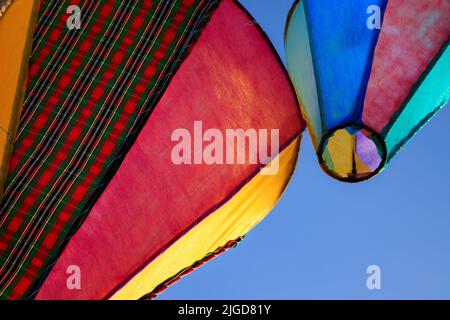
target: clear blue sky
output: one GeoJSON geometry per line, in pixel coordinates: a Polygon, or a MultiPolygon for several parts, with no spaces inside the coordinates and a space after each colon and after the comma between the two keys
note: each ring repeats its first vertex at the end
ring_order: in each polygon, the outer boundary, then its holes
{"type": "MultiPolygon", "coordinates": [[[[236,248],[222,255],[183,279],[160,296],[160,299],[404,299],[450,298],[450,107],[446,107],[423,129],[391,163],[388,169],[371,181],[356,185],[344,184],[333,180],[324,174],[319,167],[308,134],[304,139],[296,172],[285,194],[277,206],[265,220],[247,235],[246,239],[236,248]],[[366,267],[373,264],[380,265],[382,290],[368,290],[366,286],[366,267]]],[[[293,0],[245,0],[241,1],[253,15],[269,36],[284,60],[283,33],[285,18],[293,0]]]]}

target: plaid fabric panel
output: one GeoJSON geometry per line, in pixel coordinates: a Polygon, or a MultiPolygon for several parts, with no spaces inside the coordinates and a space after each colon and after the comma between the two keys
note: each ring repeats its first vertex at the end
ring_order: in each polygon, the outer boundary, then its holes
{"type": "Polygon", "coordinates": [[[43,0],[41,6],[30,65],[28,87],[14,153],[10,164],[4,199],[0,206],[0,298],[5,299],[29,298],[35,293],[33,289],[41,281],[57,256],[76,221],[88,213],[96,194],[104,188],[130,144],[134,139],[159,99],[199,33],[220,0],[124,1],[106,0],[71,1],[69,5],[78,5],[81,10],[81,28],[68,29],[67,21],[71,14],[67,12],[69,4],[63,1],[43,0]]]}

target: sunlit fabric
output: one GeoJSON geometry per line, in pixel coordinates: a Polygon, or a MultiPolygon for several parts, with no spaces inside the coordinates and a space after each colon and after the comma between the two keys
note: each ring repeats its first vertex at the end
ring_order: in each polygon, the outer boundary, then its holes
{"type": "MultiPolygon", "coordinates": [[[[271,210],[280,197],[294,170],[304,126],[294,92],[285,71],[274,50],[250,16],[234,1],[224,0],[213,14],[190,53],[176,74],[115,175],[79,230],[71,240],[47,278],[37,295],[38,299],[60,298],[65,299],[136,299],[163,288],[225,247],[231,241],[241,238],[271,210]],[[195,121],[201,121],[205,129],[214,128],[222,132],[232,128],[279,130],[279,149],[267,166],[254,163],[176,165],[171,158],[171,134],[180,127],[192,131],[195,121]],[[85,285],[79,290],[68,290],[66,286],[66,269],[75,262],[81,268],[85,285]],[[279,162],[279,168],[271,175],[262,174],[262,169],[279,162]]],[[[276,146],[268,140],[270,150],[276,146]]]]}
{"type": "Polygon", "coordinates": [[[337,179],[349,182],[356,182],[371,178],[383,169],[398,151],[450,99],[450,54],[449,42],[450,32],[450,2],[446,0],[372,0],[350,1],[303,0],[295,3],[290,13],[286,29],[285,42],[288,70],[296,88],[320,163],[325,172],[337,179]]]}
{"type": "MultiPolygon", "coordinates": [[[[8,10],[8,14],[1,18],[0,23],[0,130],[0,199],[2,198],[3,192],[3,187],[6,179],[8,163],[12,150],[14,138],[18,124],[20,112],[25,92],[26,77],[28,69],[28,60],[30,55],[36,12],[38,5],[38,0],[16,0],[12,6],[8,10]]],[[[0,10],[6,10],[8,2],[4,2],[0,1],[0,10]]]]}
{"type": "MultiPolygon", "coordinates": [[[[43,0],[38,13],[28,15],[37,19],[22,110],[13,108],[0,114],[9,121],[20,112],[20,120],[8,169],[4,197],[0,204],[0,299],[135,299],[154,296],[181,277],[232,246],[269,213],[283,192],[294,170],[305,125],[287,72],[267,38],[246,11],[234,0],[114,1],[71,1],[70,5],[80,7],[81,27],[69,28],[67,2],[43,0]],[[199,129],[204,141],[193,140],[192,163],[177,163],[174,159],[174,134],[177,130],[192,131],[195,138],[199,129]],[[212,142],[217,142],[218,136],[206,137],[207,132],[224,133],[236,129],[239,135],[211,150],[212,142]],[[74,266],[82,271],[81,287],[75,290],[68,285],[68,272],[74,266]],[[209,150],[209,161],[200,158],[209,150]]],[[[17,15],[12,9],[22,0],[14,0],[0,24],[17,15]]],[[[177,156],[185,158],[188,153],[184,151],[177,156]]]]}
{"type": "MultiPolygon", "coordinates": [[[[3,200],[0,205],[0,297],[9,299],[28,298],[33,296],[64,247],[68,239],[85,218],[117,168],[189,50],[217,6],[218,1],[196,0],[154,1],[124,1],[102,0],[71,1],[69,5],[78,5],[82,14],[81,28],[68,28],[68,3],[64,1],[42,0],[41,4],[30,63],[28,84],[13,154],[10,162],[3,200]]],[[[22,1],[16,0],[11,5],[0,23],[13,19],[15,6],[22,1]]]]}

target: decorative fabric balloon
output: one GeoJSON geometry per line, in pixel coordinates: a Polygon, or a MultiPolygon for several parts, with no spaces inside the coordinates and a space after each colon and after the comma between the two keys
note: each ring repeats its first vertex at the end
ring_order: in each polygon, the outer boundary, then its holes
{"type": "Polygon", "coordinates": [[[70,30],[66,27],[67,5],[62,1],[44,0],[41,6],[33,47],[27,92],[0,212],[0,293],[2,298],[75,299],[132,299],[152,297],[182,276],[232,246],[268,213],[281,195],[294,169],[304,125],[295,95],[287,74],[275,51],[253,20],[234,0],[118,1],[70,1],[81,8],[81,29],[70,30]],[[220,132],[241,128],[233,144],[217,147],[220,132]],[[238,147],[240,137],[251,145],[252,133],[258,134],[259,153],[250,148],[246,156],[238,147]],[[219,154],[231,155],[231,160],[246,157],[259,160],[221,163],[219,154]],[[193,150],[178,152],[180,131],[193,150]],[[81,284],[67,278],[77,270],[81,272],[81,284]],[[265,155],[259,152],[266,141],[265,155]],[[173,160],[177,158],[189,159],[182,163],[173,160]],[[277,170],[270,174],[266,170],[273,167],[277,170]]]}
{"type": "Polygon", "coordinates": [[[286,27],[285,42],[288,70],[296,88],[321,166],[327,173],[337,179],[348,182],[357,182],[371,178],[382,170],[404,144],[446,104],[450,97],[450,0],[368,0],[352,1],[302,0],[295,3],[290,13],[286,27]]]}

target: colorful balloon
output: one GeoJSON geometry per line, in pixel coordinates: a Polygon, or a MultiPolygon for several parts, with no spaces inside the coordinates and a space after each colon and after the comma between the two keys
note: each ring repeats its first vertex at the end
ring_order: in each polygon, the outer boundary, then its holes
{"type": "Polygon", "coordinates": [[[152,297],[182,276],[235,244],[272,209],[284,190],[294,169],[304,126],[295,94],[286,72],[275,51],[254,21],[235,0],[117,1],[113,0],[71,1],[71,5],[78,5],[81,13],[81,28],[68,28],[67,2],[44,0],[41,6],[34,42],[25,101],[0,212],[0,294],[2,298],[73,299],[133,299],[152,297]]]}
{"type": "Polygon", "coordinates": [[[321,165],[325,172],[337,179],[348,182],[357,182],[371,178],[382,170],[407,141],[441,109],[450,100],[450,50],[449,46],[450,28],[450,2],[446,0],[370,0],[352,1],[302,0],[295,3],[290,13],[286,28],[285,43],[288,69],[301,101],[302,108],[321,165]]]}

